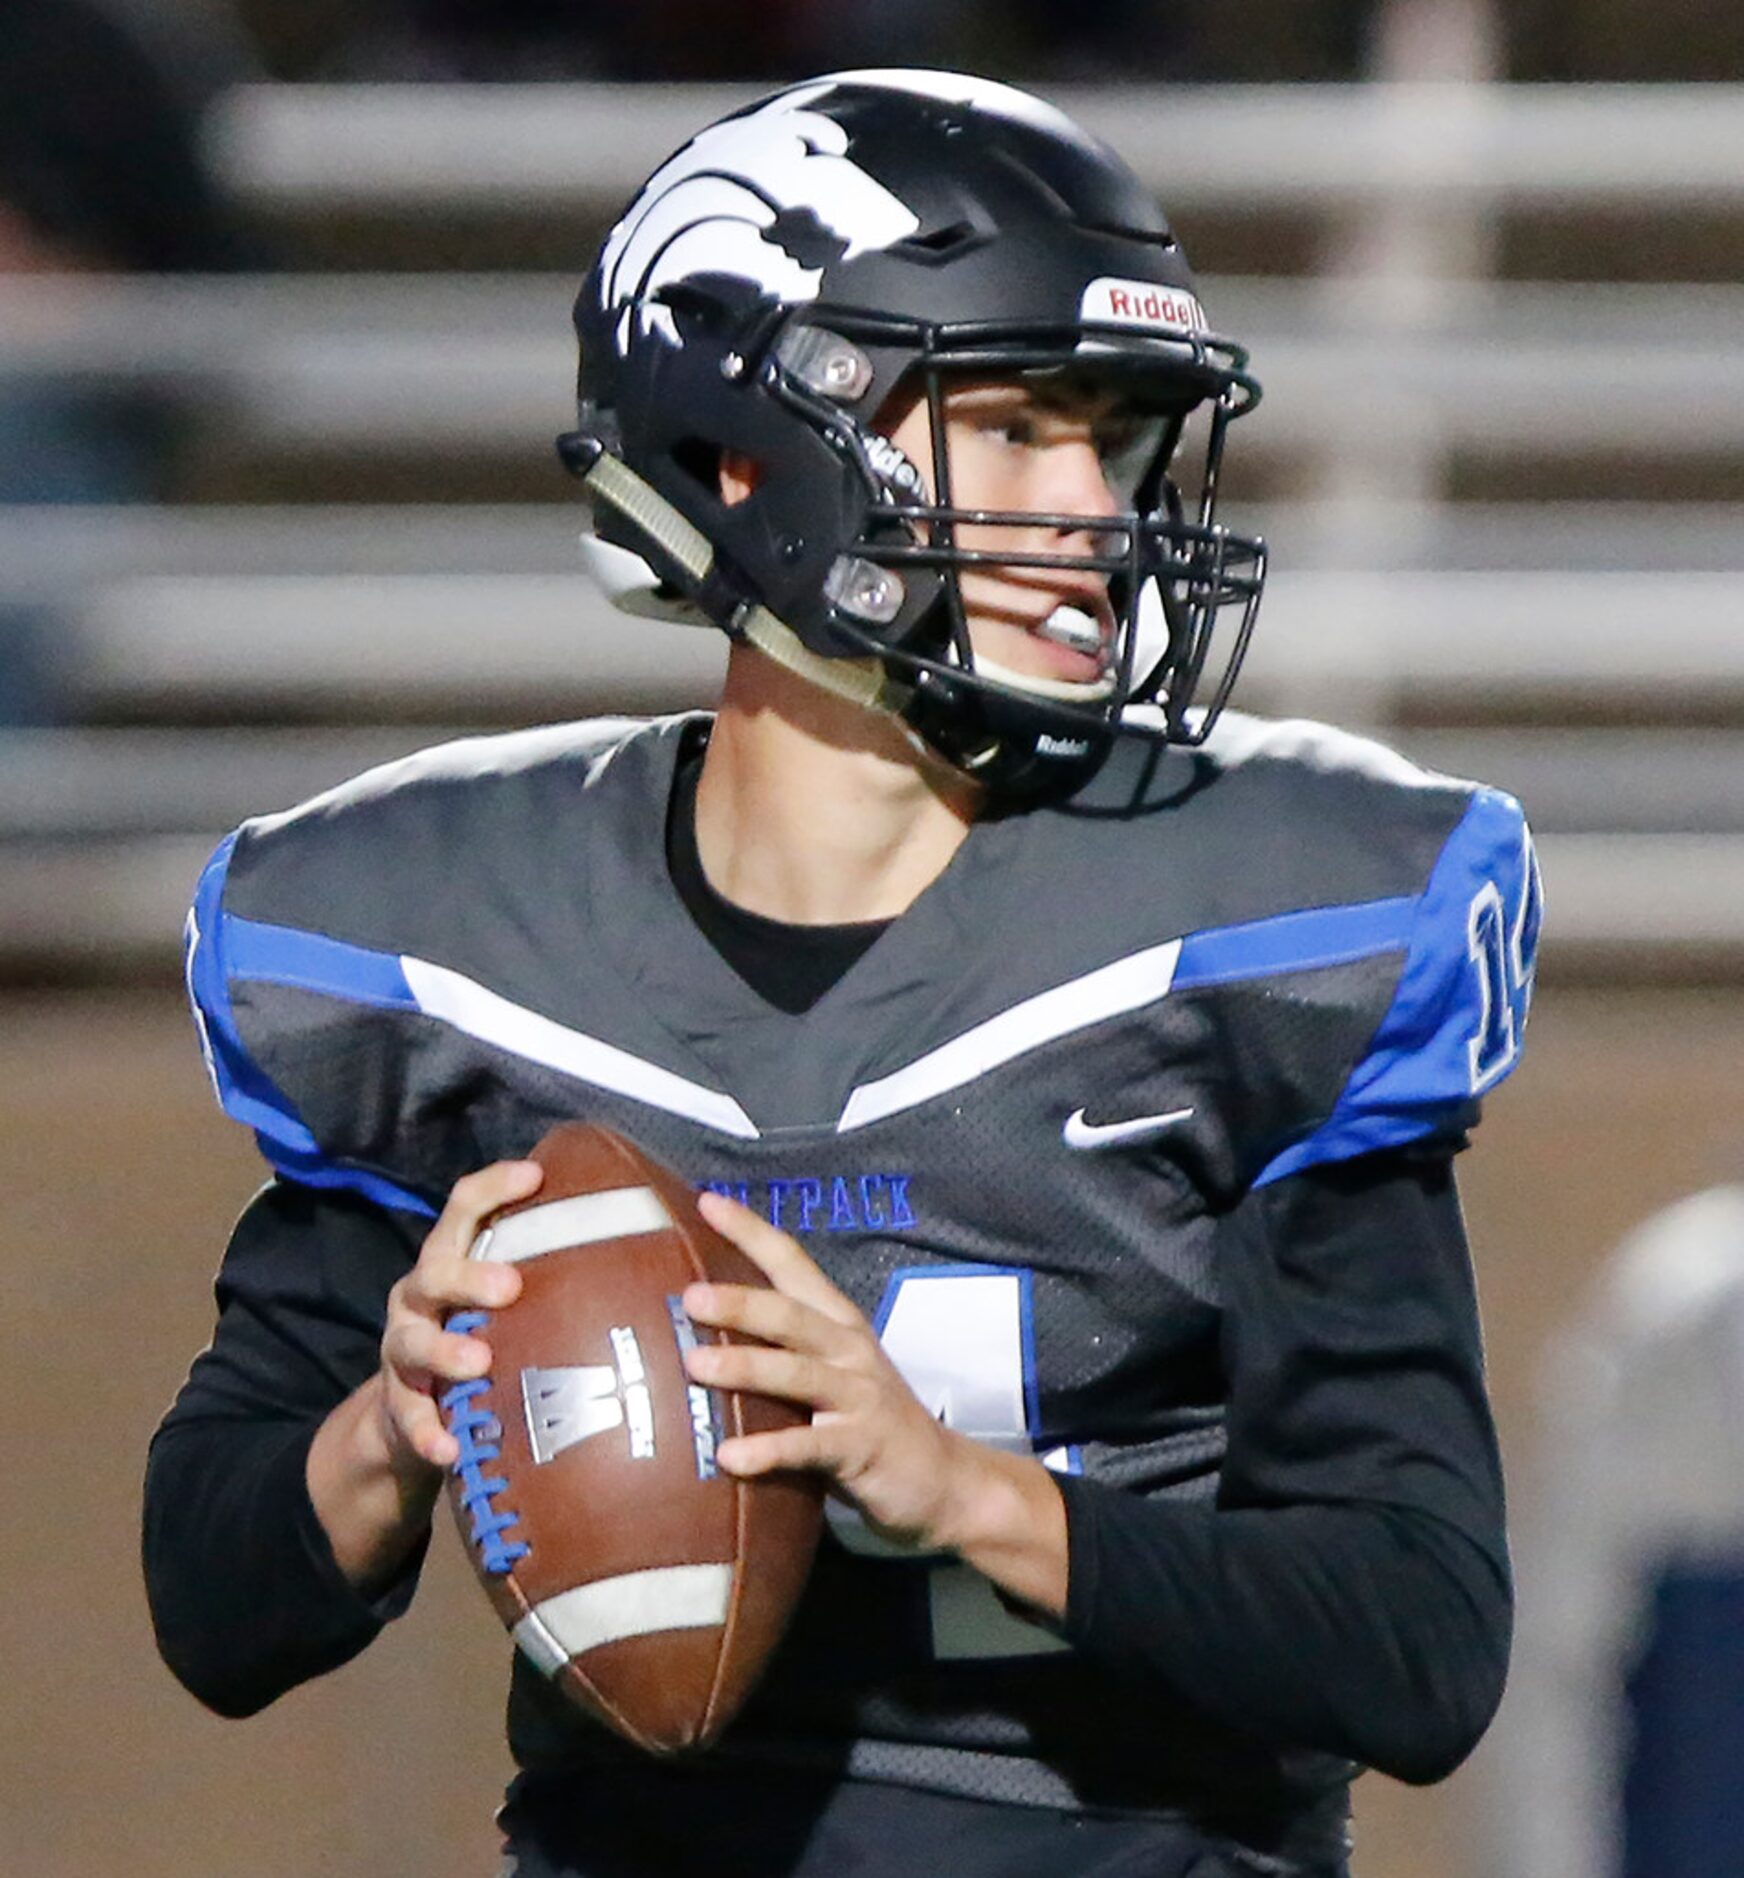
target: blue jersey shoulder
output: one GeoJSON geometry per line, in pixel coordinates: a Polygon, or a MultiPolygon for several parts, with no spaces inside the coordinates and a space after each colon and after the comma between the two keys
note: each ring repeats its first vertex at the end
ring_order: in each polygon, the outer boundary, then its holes
{"type": "Polygon", "coordinates": [[[263,1155],[279,1173],[309,1185],[348,1187],[389,1206],[429,1215],[431,1203],[378,1171],[332,1157],[317,1141],[291,1097],[261,1066],[239,1011],[255,985],[290,986],[343,998],[343,1008],[419,1009],[395,935],[401,924],[395,881],[420,900],[451,882],[459,868],[503,849],[492,830],[537,819],[542,789],[585,787],[637,731],[648,728],[644,720],[596,720],[443,745],[377,768],[285,812],[253,819],[223,840],[203,871],[185,927],[186,982],[200,1043],[218,1100],[227,1113],[253,1130],[263,1155]]]}
{"type": "Polygon", "coordinates": [[[1465,784],[1466,802],[1401,930],[1406,954],[1389,1007],[1328,1116],[1313,1132],[1278,1155],[1260,1174],[1257,1185],[1318,1165],[1461,1130],[1475,1115],[1475,1101],[1509,1074],[1519,1059],[1532,989],[1543,894],[1530,834],[1518,801],[1498,789],[1465,784]]]}
{"type": "MultiPolygon", "coordinates": [[[[258,1062],[244,1039],[232,993],[235,981],[249,978],[265,963],[278,982],[286,982],[277,931],[234,918],[225,909],[225,890],[240,831],[223,840],[202,873],[184,929],[185,981],[203,1057],[220,1107],[233,1119],[252,1129],[262,1155],[278,1174],[313,1186],[350,1188],[385,1206],[430,1216],[436,1209],[377,1170],[336,1162],[324,1152],[293,1101],[258,1062]]],[[[371,968],[384,982],[396,972],[395,961],[379,956],[371,968]]]]}

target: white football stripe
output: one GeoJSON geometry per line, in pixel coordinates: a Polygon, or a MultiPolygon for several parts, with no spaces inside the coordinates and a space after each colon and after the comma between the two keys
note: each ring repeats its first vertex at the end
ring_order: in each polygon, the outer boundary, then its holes
{"type": "Polygon", "coordinates": [[[1156,1000],[1168,994],[1181,949],[1178,939],[1144,950],[1019,1003],[885,1077],[854,1089],[836,1126],[843,1134],[917,1105],[974,1080],[1001,1065],[1044,1044],[1156,1000]]]}
{"type": "Polygon", "coordinates": [[[543,1674],[554,1675],[571,1659],[609,1642],[669,1630],[703,1628],[725,1624],[735,1569],[729,1562],[650,1568],[579,1586],[539,1603],[512,1628],[513,1640],[543,1674]]]}
{"type": "Polygon", "coordinates": [[[644,1186],[571,1196],[511,1214],[485,1229],[474,1241],[468,1256],[494,1262],[521,1262],[558,1250],[670,1228],[673,1221],[654,1190],[644,1186]]]}
{"type": "Polygon", "coordinates": [[[706,1088],[593,1037],[520,1006],[455,971],[403,954],[399,963],[420,1010],[482,1041],[586,1082],[740,1138],[756,1138],[760,1132],[738,1103],[724,1093],[706,1088]]]}

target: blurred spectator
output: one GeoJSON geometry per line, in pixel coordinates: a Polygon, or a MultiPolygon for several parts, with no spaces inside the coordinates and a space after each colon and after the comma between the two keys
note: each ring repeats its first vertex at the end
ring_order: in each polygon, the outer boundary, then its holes
{"type": "MultiPolygon", "coordinates": [[[[0,0],[0,278],[48,272],[214,270],[240,265],[251,257],[201,168],[196,142],[200,42],[170,70],[166,50],[147,41],[138,23],[88,0],[0,0]]],[[[117,502],[158,495],[175,432],[172,410],[151,396],[11,371],[0,365],[0,503],[117,502]]],[[[52,622],[37,610],[8,601],[0,583],[0,723],[39,721],[59,715],[59,685],[52,622]]]]}
{"type": "Polygon", "coordinates": [[[160,271],[209,270],[237,264],[243,257],[239,233],[226,216],[199,162],[196,140],[197,113],[204,99],[190,82],[184,60],[173,77],[165,65],[169,37],[151,39],[124,7],[109,8],[95,0],[0,0],[0,211],[28,237],[25,251],[0,252],[0,263],[16,267],[34,264],[160,271]]]}
{"type": "Polygon", "coordinates": [[[1250,0],[1239,8],[1209,0],[977,0],[640,0],[635,6],[575,0],[365,0],[344,8],[329,0],[237,0],[276,76],[381,78],[714,80],[766,84],[867,64],[959,67],[1036,84],[1105,79],[1314,79],[1359,77],[1372,20],[1383,0],[1250,0]]]}
{"type": "Polygon", "coordinates": [[[1507,73],[1514,80],[1561,82],[1655,82],[1737,80],[1744,78],[1744,8],[1718,0],[1516,0],[1498,12],[1508,50],[1507,73]]]}
{"type": "Polygon", "coordinates": [[[1500,1791],[1499,1842],[1486,1866],[1503,1878],[1716,1878],[1744,1871],[1744,1185],[1713,1189],[1665,1210],[1623,1242],[1585,1319],[1561,1341],[1547,1372],[1540,1451],[1531,1477],[1520,1479],[1514,1521],[1519,1597],[1514,1672],[1488,1752],[1500,1791]]]}
{"type": "MultiPolygon", "coordinates": [[[[1078,80],[1319,81],[1362,77],[1383,0],[1167,0],[828,0],[451,0],[233,0],[275,77],[625,78],[775,81],[866,63],[960,66],[1041,85],[1078,80]]],[[[1723,79],[1744,76],[1744,8],[1703,0],[1495,0],[1490,7],[1505,42],[1508,77],[1535,80],[1723,79]]]]}

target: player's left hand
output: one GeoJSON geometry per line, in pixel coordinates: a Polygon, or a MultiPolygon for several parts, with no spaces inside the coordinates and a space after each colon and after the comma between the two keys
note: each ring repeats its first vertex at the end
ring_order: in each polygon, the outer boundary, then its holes
{"type": "Polygon", "coordinates": [[[889,1358],[864,1314],[829,1280],[794,1238],[726,1196],[706,1191],[698,1197],[703,1217],[760,1267],[773,1289],[696,1282],[682,1300],[694,1322],[755,1337],[765,1346],[699,1344],[686,1358],[692,1377],[705,1385],[760,1393],[807,1405],[814,1411],[811,1424],[727,1440],[717,1452],[722,1470],[745,1478],[788,1467],[822,1471],[834,1488],[886,1540],[925,1551],[950,1546],[951,1511],[973,1461],[972,1444],[945,1428],[920,1402],[889,1358]]]}

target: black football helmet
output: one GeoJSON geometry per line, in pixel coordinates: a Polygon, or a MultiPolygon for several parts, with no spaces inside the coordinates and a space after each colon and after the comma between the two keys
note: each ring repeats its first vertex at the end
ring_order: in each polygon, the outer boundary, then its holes
{"type": "Polygon", "coordinates": [[[829,689],[894,714],[938,754],[1006,796],[1040,798],[1077,786],[1123,730],[1185,744],[1202,741],[1229,693],[1252,627],[1264,578],[1264,543],[1230,533],[1213,519],[1226,426],[1259,399],[1243,348],[1209,331],[1185,260],[1159,208],[1122,161],[1051,106],[1005,85],[936,71],[866,71],[831,75],[786,89],[706,128],[650,178],[607,238],[575,305],[581,352],[578,429],[558,441],[563,460],[583,479],[595,523],[584,552],[613,599],[630,611],[712,621],[829,689]],[[944,398],[953,380],[1071,384],[1081,379],[1135,414],[1115,515],[985,513],[954,506],[944,398]],[[1041,632],[1099,657],[1095,680],[1076,683],[1017,674],[976,655],[959,585],[965,567],[1061,569],[1106,583],[1117,626],[1110,647],[1084,610],[1062,604],[1041,632]],[[928,401],[933,455],[925,474],[877,427],[898,393],[928,401]],[[724,500],[718,472],[727,451],[757,465],[756,487],[740,501],[724,500]],[[1218,622],[1232,621],[1207,697],[1196,698],[1218,622]],[[962,546],[957,531],[973,524],[976,542],[1011,526],[1014,548],[962,546]],[[1184,480],[1173,469],[1185,434],[1198,439],[1184,480]]]}

